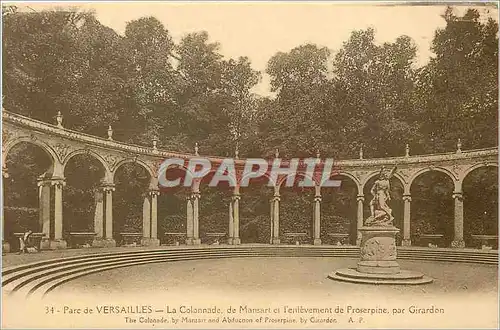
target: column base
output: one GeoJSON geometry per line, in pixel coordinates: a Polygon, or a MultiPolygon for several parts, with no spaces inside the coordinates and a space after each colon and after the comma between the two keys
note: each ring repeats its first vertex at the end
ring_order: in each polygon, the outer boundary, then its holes
{"type": "Polygon", "coordinates": [[[61,239],[57,239],[55,240],[50,240],[48,245],[48,249],[52,250],[67,249],[67,243],[65,240],[61,239]]]}
{"type": "Polygon", "coordinates": [[[278,238],[272,238],[271,244],[280,244],[280,239],[278,238]]]}
{"type": "Polygon", "coordinates": [[[228,238],[227,239],[227,244],[229,245],[233,245],[233,239],[234,238],[230,237],[228,238]]]}
{"type": "Polygon", "coordinates": [[[454,248],[465,248],[465,242],[462,240],[455,240],[451,242],[451,247],[454,248]]]}
{"type": "Polygon", "coordinates": [[[360,233],[357,237],[356,242],[356,246],[361,246],[362,238],[361,234],[360,233]]]}
{"type": "Polygon", "coordinates": [[[237,238],[233,238],[233,245],[239,245],[241,244],[241,240],[238,236],[237,238]]]}
{"type": "Polygon", "coordinates": [[[411,240],[409,239],[403,239],[401,245],[404,246],[411,246],[411,240]]]}
{"type": "Polygon", "coordinates": [[[317,238],[315,240],[314,238],[313,245],[321,245],[322,243],[321,239],[317,238]]]}
{"type": "Polygon", "coordinates": [[[156,247],[160,246],[160,240],[156,238],[142,238],[141,241],[141,245],[144,246],[152,247],[156,247]]]}
{"type": "Polygon", "coordinates": [[[10,244],[9,242],[3,240],[2,243],[2,253],[9,253],[11,249],[10,244]]]}
{"type": "Polygon", "coordinates": [[[101,247],[105,248],[110,247],[116,247],[116,242],[114,239],[98,238],[94,238],[94,239],[92,242],[92,247],[101,247]]]}
{"type": "Polygon", "coordinates": [[[47,237],[43,237],[40,242],[40,250],[50,250],[50,244],[51,240],[47,237]]]}
{"type": "Polygon", "coordinates": [[[201,243],[201,239],[197,238],[189,238],[187,239],[186,240],[186,245],[200,245],[201,243]]]}

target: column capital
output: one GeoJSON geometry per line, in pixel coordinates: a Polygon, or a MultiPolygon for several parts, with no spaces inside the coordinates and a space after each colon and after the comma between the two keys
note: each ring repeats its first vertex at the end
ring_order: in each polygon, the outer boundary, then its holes
{"type": "Polygon", "coordinates": [[[37,186],[39,187],[43,186],[52,185],[52,181],[51,179],[39,178],[37,180],[37,186]]]}
{"type": "Polygon", "coordinates": [[[364,202],[364,195],[357,195],[357,202],[364,202]]]}
{"type": "Polygon", "coordinates": [[[463,193],[461,192],[453,192],[452,197],[453,199],[457,199],[461,201],[463,200],[463,193]]]}
{"type": "Polygon", "coordinates": [[[103,184],[99,187],[103,190],[101,191],[107,192],[111,192],[115,191],[115,185],[110,183],[105,183],[107,184],[103,184]]]}
{"type": "Polygon", "coordinates": [[[272,199],[273,203],[274,201],[278,201],[279,203],[280,199],[280,196],[278,195],[274,195],[272,199]]]}
{"type": "Polygon", "coordinates": [[[2,167],[2,177],[5,178],[9,178],[9,175],[7,167],[4,164],[2,167]]]}
{"type": "Polygon", "coordinates": [[[201,198],[201,194],[198,190],[197,192],[192,192],[191,194],[191,198],[194,199],[199,199],[201,198]]]}
{"type": "Polygon", "coordinates": [[[321,202],[322,201],[322,197],[320,196],[315,196],[314,198],[314,202],[321,202]]]}
{"type": "Polygon", "coordinates": [[[403,201],[405,201],[410,202],[412,199],[410,194],[404,194],[402,197],[403,201]]]}
{"type": "Polygon", "coordinates": [[[150,196],[151,194],[152,198],[153,196],[155,197],[160,195],[160,191],[158,190],[154,189],[152,190],[151,190],[148,192],[150,196]]]}
{"type": "Polygon", "coordinates": [[[51,185],[54,186],[58,187],[62,187],[66,186],[66,183],[65,178],[54,178],[50,180],[51,185]]]}
{"type": "Polygon", "coordinates": [[[234,194],[233,193],[232,198],[233,201],[240,200],[241,198],[240,194],[234,194]]]}

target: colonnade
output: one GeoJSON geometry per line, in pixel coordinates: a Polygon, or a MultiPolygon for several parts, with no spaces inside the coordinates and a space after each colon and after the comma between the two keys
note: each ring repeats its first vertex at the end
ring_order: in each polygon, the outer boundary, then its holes
{"type": "MultiPolygon", "coordinates": [[[[39,195],[39,227],[44,236],[42,243],[42,248],[50,249],[57,248],[65,248],[66,244],[63,238],[63,190],[66,184],[64,178],[54,178],[50,179],[39,179],[38,183],[39,195]],[[53,206],[53,221],[51,221],[51,210],[53,206]],[[51,206],[51,194],[55,195],[51,206]]],[[[103,183],[96,193],[96,207],[94,219],[94,225],[95,237],[93,241],[93,246],[116,246],[113,236],[113,195],[115,188],[114,183],[103,183]]],[[[144,196],[143,210],[142,214],[143,230],[142,245],[149,246],[157,246],[160,242],[158,234],[158,198],[160,191],[156,189],[150,189],[144,196]]],[[[201,196],[200,191],[192,191],[186,198],[186,244],[191,245],[201,244],[199,229],[199,221],[200,217],[199,208],[201,196]]],[[[227,240],[228,244],[236,245],[241,243],[240,234],[240,219],[239,214],[241,197],[239,193],[233,193],[229,207],[227,240]]],[[[464,247],[463,192],[454,192],[452,196],[454,200],[454,235],[451,247],[464,247]]],[[[280,208],[281,198],[278,192],[270,200],[271,244],[280,244],[280,208]]],[[[311,211],[313,224],[312,233],[312,240],[314,245],[321,245],[321,210],[322,196],[317,193],[311,202],[311,211]]],[[[402,245],[407,246],[411,245],[410,221],[411,217],[411,194],[402,195],[403,207],[402,245]]],[[[359,193],[356,198],[357,204],[357,243],[359,244],[361,237],[359,229],[363,226],[365,196],[359,193]]]]}

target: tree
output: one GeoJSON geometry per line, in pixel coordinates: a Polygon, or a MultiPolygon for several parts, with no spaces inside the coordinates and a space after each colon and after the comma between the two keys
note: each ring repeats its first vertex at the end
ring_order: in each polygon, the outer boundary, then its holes
{"type": "Polygon", "coordinates": [[[252,130],[246,129],[251,121],[254,96],[250,91],[257,83],[259,79],[259,73],[251,68],[251,64],[248,58],[241,57],[237,60],[231,59],[225,61],[219,51],[219,43],[210,43],[206,32],[187,34],[181,41],[177,48],[179,59],[178,71],[183,78],[179,99],[187,140],[192,145],[197,142],[202,146],[204,154],[214,154],[225,155],[232,154],[237,145],[252,130]]]}
{"type": "Polygon", "coordinates": [[[268,122],[266,137],[267,150],[272,153],[277,147],[286,157],[309,156],[314,155],[324,137],[325,128],[321,119],[325,112],[328,83],[328,77],[327,60],[330,53],[327,48],[310,44],[293,48],[289,53],[279,52],[269,60],[267,72],[271,77],[271,91],[278,92],[273,109],[265,120],[268,122]]]}
{"type": "Polygon", "coordinates": [[[470,9],[461,17],[455,15],[452,8],[448,8],[442,17],[446,20],[446,27],[436,31],[432,46],[435,56],[426,67],[421,70],[419,77],[419,97],[423,111],[422,122],[422,132],[425,136],[426,152],[440,152],[454,150],[457,139],[461,138],[467,149],[497,146],[498,118],[498,23],[489,18],[485,23],[476,9],[470,9]]]}
{"type": "Polygon", "coordinates": [[[174,44],[167,30],[160,21],[153,17],[145,17],[127,23],[123,40],[124,50],[128,58],[122,67],[127,74],[127,86],[133,93],[128,117],[123,117],[120,124],[135,133],[133,137],[131,136],[133,142],[149,146],[154,138],[160,139],[163,146],[168,145],[168,141],[175,135],[180,133],[179,120],[179,113],[176,99],[179,92],[179,78],[173,67],[173,58],[174,44]]]}
{"type": "Polygon", "coordinates": [[[338,94],[336,98],[338,109],[332,110],[330,117],[338,123],[337,130],[337,142],[345,148],[338,150],[342,158],[353,157],[351,149],[358,149],[362,144],[366,154],[370,157],[378,157],[402,155],[406,143],[417,141],[419,136],[416,109],[414,105],[414,80],[415,74],[412,66],[416,53],[416,48],[411,39],[406,36],[398,37],[394,43],[386,43],[377,46],[374,42],[375,30],[370,29],[363,31],[355,31],[336,55],[333,64],[333,85],[338,94]]]}

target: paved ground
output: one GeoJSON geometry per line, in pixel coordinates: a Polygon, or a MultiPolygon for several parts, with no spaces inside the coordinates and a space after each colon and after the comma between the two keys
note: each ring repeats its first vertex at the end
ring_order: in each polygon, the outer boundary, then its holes
{"type": "MultiPolygon", "coordinates": [[[[12,302],[7,305],[14,309],[9,313],[11,325],[36,326],[53,327],[108,327],[135,328],[139,327],[208,328],[239,328],[244,326],[238,323],[199,324],[182,321],[176,325],[127,323],[123,314],[97,314],[92,317],[62,312],[67,308],[91,308],[95,311],[105,305],[111,308],[137,308],[150,305],[153,310],[151,317],[194,318],[203,316],[195,312],[182,313],[181,308],[220,308],[219,315],[232,317],[257,319],[262,314],[281,320],[294,318],[298,324],[254,323],[245,326],[251,328],[381,328],[490,328],[498,325],[498,269],[495,265],[399,260],[401,268],[421,272],[434,278],[434,283],[418,286],[391,286],[355,284],[334,281],[327,278],[328,274],[336,269],[355,266],[358,259],[326,257],[321,258],[299,257],[290,258],[276,257],[249,257],[187,261],[132,266],[89,275],[68,282],[55,289],[44,300],[27,309],[25,302],[12,302]],[[312,313],[308,312],[284,312],[286,308],[344,308],[343,312],[312,313]],[[367,312],[345,312],[349,306],[359,309],[379,310],[387,308],[387,314],[367,312]],[[421,309],[435,308],[444,311],[434,314],[408,313],[416,308],[421,309]],[[13,317],[19,314],[19,306],[24,306],[35,318],[13,317]],[[271,312],[264,314],[242,311],[246,307],[260,309],[271,308],[271,312]],[[313,323],[318,318],[326,319],[332,317],[338,318],[338,325],[333,325],[325,321],[313,323]],[[57,317],[44,314],[52,305],[57,311],[57,317]],[[225,312],[233,307],[238,311],[231,315],[225,312]],[[299,316],[307,318],[306,324],[299,323],[299,316]],[[354,317],[355,323],[350,323],[350,317],[354,317]],[[405,309],[404,313],[394,312],[405,309]]],[[[82,250],[47,253],[38,256],[73,256],[82,250]]],[[[24,262],[32,255],[3,257],[20,257],[24,262]]],[[[90,250],[85,252],[103,253],[103,250],[90,250]]],[[[135,318],[134,312],[125,315],[135,318]]],[[[118,249],[105,249],[112,253],[118,249]]],[[[204,314],[205,319],[213,314],[204,314]]]]}
{"type": "Polygon", "coordinates": [[[133,266],[125,269],[112,270],[86,276],[67,283],[58,288],[55,292],[74,292],[105,295],[121,293],[140,294],[156,294],[160,292],[179,292],[209,290],[236,294],[260,291],[264,292],[298,290],[308,292],[323,291],[334,292],[339,290],[343,292],[347,291],[351,294],[358,293],[362,295],[371,293],[396,295],[403,294],[417,295],[471,293],[496,295],[498,286],[497,279],[498,271],[496,266],[420,261],[399,260],[401,268],[422,272],[434,278],[434,283],[422,286],[373,286],[338,282],[327,279],[327,275],[335,269],[356,266],[357,259],[346,258],[308,258],[304,257],[292,258],[268,258],[257,257],[188,261],[133,266]]]}
{"type": "MultiPolygon", "coordinates": [[[[327,275],[335,269],[355,266],[358,259],[342,258],[267,258],[258,257],[226,259],[187,261],[172,263],[141,265],[89,275],[64,284],[49,294],[47,300],[65,300],[75,297],[87,302],[119,302],[123,304],[138,303],[152,304],[155,308],[168,305],[178,309],[181,305],[205,308],[211,306],[217,306],[226,309],[230,306],[245,306],[261,308],[280,307],[280,317],[292,316],[282,312],[284,306],[294,307],[303,306],[308,308],[334,307],[387,308],[391,314],[377,315],[361,314],[366,322],[361,326],[402,328],[443,327],[453,328],[462,327],[490,327],[498,323],[498,271],[496,266],[422,261],[399,261],[402,268],[422,272],[434,278],[434,283],[417,286],[398,286],[368,285],[339,282],[328,279],[327,275]],[[443,310],[443,314],[408,314],[411,306],[425,309],[435,307],[443,310]],[[392,314],[394,309],[406,309],[406,314],[392,314]]],[[[348,315],[355,315],[359,319],[359,314],[341,314],[339,327],[354,327],[348,320],[348,315]]],[[[306,325],[310,327],[332,328],[328,323],[306,325]]],[[[332,314],[299,314],[325,316],[332,314]]],[[[266,328],[275,327],[269,323],[266,328]]],[[[241,312],[240,316],[249,314],[241,312]]]]}

